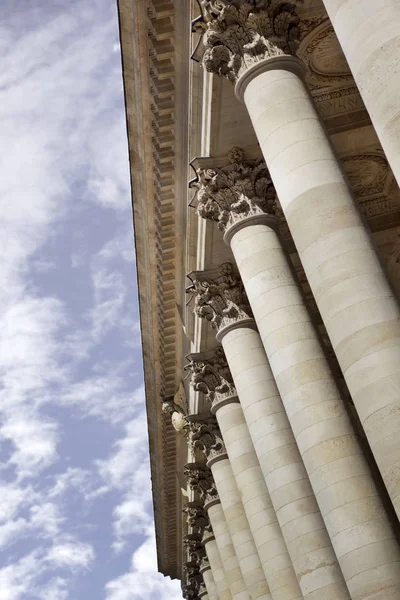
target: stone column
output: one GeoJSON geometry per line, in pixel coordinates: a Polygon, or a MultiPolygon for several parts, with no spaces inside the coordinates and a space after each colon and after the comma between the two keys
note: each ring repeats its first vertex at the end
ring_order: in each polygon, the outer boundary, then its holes
{"type": "MultiPolygon", "coordinates": [[[[265,482],[264,478],[232,379],[221,347],[217,347],[213,352],[189,355],[192,377],[191,382],[195,389],[205,391],[212,411],[216,416],[226,449],[241,501],[231,495],[232,503],[236,502],[241,511],[243,507],[249,526],[273,600],[285,600],[304,599],[300,589],[265,482]]],[[[214,435],[212,424],[192,423],[192,440],[214,435]]]]}
{"type": "MultiPolygon", "coordinates": [[[[188,481],[191,488],[199,492],[205,502],[204,507],[207,512],[213,532],[223,567],[225,577],[231,593],[232,600],[251,600],[246,587],[238,561],[224,514],[215,486],[211,472],[209,468],[195,463],[190,463],[186,466],[185,473],[188,481]]],[[[225,599],[228,600],[227,594],[225,599]]]]}
{"type": "MultiPolygon", "coordinates": [[[[249,356],[243,364],[248,365],[249,358],[254,369],[246,374],[244,382],[235,379],[239,396],[275,511],[303,596],[305,600],[317,600],[322,596],[331,600],[344,600],[350,598],[347,589],[300,455],[263,348],[260,356],[255,356],[247,344],[243,344],[243,352],[250,351],[249,356]]],[[[210,272],[192,273],[195,292],[195,310],[198,316],[209,319],[217,331],[217,335],[225,345],[231,335],[243,333],[254,333],[254,322],[241,281],[232,271],[232,265],[224,264],[218,274],[210,272]]],[[[200,383],[204,392],[212,393],[215,386],[222,392],[229,384],[230,371],[219,361],[214,361],[213,368],[214,380],[204,376],[209,369],[205,369],[200,383]]],[[[232,372],[234,376],[238,373],[233,362],[232,372]]]]}
{"type": "Polygon", "coordinates": [[[209,600],[209,596],[205,584],[201,584],[198,596],[199,599],[209,600]]]}
{"type": "Polygon", "coordinates": [[[327,0],[323,1],[347,60],[393,171],[400,186],[400,100],[399,96],[400,82],[400,3],[396,0],[327,0]]]}
{"type": "MultiPolygon", "coordinates": [[[[266,600],[271,600],[271,596],[244,509],[242,500],[238,490],[227,453],[218,427],[215,418],[206,421],[189,423],[191,433],[189,439],[194,448],[201,449],[208,460],[208,465],[211,469],[215,485],[232,542],[242,573],[246,588],[251,600],[261,599],[266,600]]],[[[213,524],[214,535],[216,535],[216,530],[213,524]]]]}
{"type": "Polygon", "coordinates": [[[200,565],[200,573],[203,578],[205,590],[199,593],[199,597],[205,597],[209,600],[218,600],[218,596],[216,587],[210,563],[207,556],[203,558],[203,559],[200,565]]]}
{"type": "MultiPolygon", "coordinates": [[[[260,222],[261,216],[255,223],[254,216],[240,221],[241,228],[233,227],[232,246],[244,283],[223,264],[220,276],[213,279],[197,274],[194,285],[197,292],[195,311],[200,315],[211,317],[210,310],[215,314],[211,322],[221,330],[231,326],[235,303],[242,302],[235,310],[243,310],[244,297],[240,289],[245,283],[267,355],[307,472],[344,576],[353,598],[368,598],[372,589],[380,590],[381,598],[397,598],[400,592],[400,552],[383,506],[318,339],[275,232],[266,223],[260,222]]],[[[251,358],[238,336],[233,350],[237,355],[236,374],[240,373],[246,385],[251,387],[253,359],[259,360],[257,353],[251,358]]],[[[312,505],[300,500],[297,506],[307,513],[312,505]]],[[[234,185],[239,188],[241,184],[237,178],[234,185]]]]}
{"type": "MultiPolygon", "coordinates": [[[[400,309],[378,259],[369,234],[354,202],[346,180],[302,79],[304,66],[293,55],[298,34],[295,2],[262,0],[256,4],[235,0],[221,3],[211,2],[204,6],[204,19],[195,26],[203,30],[203,64],[208,70],[225,75],[236,84],[236,94],[245,102],[311,288],[371,447],[398,515],[400,516],[400,371],[400,309]],[[240,40],[235,34],[238,24],[241,32],[240,40]]],[[[393,14],[394,1],[380,2],[341,1],[334,20],[354,12],[355,16],[363,4],[371,6],[366,13],[367,18],[380,6],[380,16],[393,14]]],[[[399,145],[396,125],[392,118],[397,109],[384,109],[389,118],[394,138],[399,145]]],[[[382,99],[390,103],[393,97],[383,86],[376,103],[382,106],[382,99]]],[[[377,28],[376,34],[364,42],[369,50],[382,33],[377,28]]],[[[345,18],[341,23],[343,30],[352,29],[345,18]]],[[[291,293],[288,285],[284,292],[288,297],[291,293]]],[[[378,77],[387,76],[383,68],[378,77]]],[[[388,42],[384,32],[383,45],[388,42]]],[[[334,7],[335,0],[326,3],[334,7]]]]}
{"type": "MultiPolygon", "coordinates": [[[[213,580],[214,581],[217,594],[215,597],[216,600],[231,600],[232,596],[226,579],[225,574],[218,549],[212,530],[211,532],[205,532],[203,539],[203,543],[211,567],[213,580]]],[[[215,600],[212,596],[212,592],[207,584],[207,578],[203,575],[210,596],[210,600],[215,600]]]]}

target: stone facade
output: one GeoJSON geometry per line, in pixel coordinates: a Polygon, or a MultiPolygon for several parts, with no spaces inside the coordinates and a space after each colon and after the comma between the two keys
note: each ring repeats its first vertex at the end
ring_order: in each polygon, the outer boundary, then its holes
{"type": "Polygon", "coordinates": [[[399,32],[400,12],[397,0],[146,0],[118,0],[130,158],[152,480],[159,571],[182,582],[182,597],[189,600],[399,600],[400,594],[400,307],[400,168],[399,32]]]}

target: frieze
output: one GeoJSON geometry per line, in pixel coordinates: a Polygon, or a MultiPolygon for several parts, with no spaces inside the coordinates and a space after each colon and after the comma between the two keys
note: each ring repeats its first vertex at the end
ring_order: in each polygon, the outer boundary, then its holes
{"type": "Polygon", "coordinates": [[[187,290],[194,298],[194,312],[201,318],[208,320],[214,329],[219,330],[226,326],[239,321],[251,319],[252,314],[244,288],[243,284],[239,275],[235,274],[231,263],[224,263],[219,268],[217,272],[193,272],[187,276],[192,280],[192,284],[187,290]]]}
{"type": "MultiPolygon", "coordinates": [[[[329,19],[325,17],[325,21],[319,22],[309,23],[307,32],[302,32],[302,39],[296,55],[303,61],[307,69],[307,83],[310,90],[342,86],[346,86],[352,83],[354,87],[354,81],[350,70],[333,28],[329,19]]],[[[299,27],[303,30],[302,23],[299,27]]]]}
{"type": "Polygon", "coordinates": [[[400,209],[400,196],[398,187],[385,157],[382,152],[367,152],[360,154],[341,157],[341,160],[353,193],[362,211],[368,218],[372,218],[398,212],[400,209]]]}
{"type": "Polygon", "coordinates": [[[302,4],[302,0],[198,0],[202,16],[194,21],[192,30],[201,34],[201,39],[192,58],[201,62],[207,71],[227,77],[231,82],[236,82],[246,70],[259,62],[269,58],[286,54],[293,54],[297,48],[300,34],[299,29],[299,18],[297,12],[298,6],[302,4]]]}

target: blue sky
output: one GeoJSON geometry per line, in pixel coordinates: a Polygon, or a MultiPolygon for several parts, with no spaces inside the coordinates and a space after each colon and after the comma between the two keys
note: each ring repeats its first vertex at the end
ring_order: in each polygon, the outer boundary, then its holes
{"type": "Polygon", "coordinates": [[[180,585],[157,574],[152,517],[141,357],[127,151],[116,5],[110,0],[2,0],[0,30],[0,164],[0,253],[1,257],[0,342],[0,600],[178,600],[180,585]]]}

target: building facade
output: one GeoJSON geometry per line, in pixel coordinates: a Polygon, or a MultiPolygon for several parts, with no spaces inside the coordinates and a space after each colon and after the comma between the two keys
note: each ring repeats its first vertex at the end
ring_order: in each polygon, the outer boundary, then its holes
{"type": "Polygon", "coordinates": [[[400,271],[400,7],[399,0],[118,0],[133,199],[135,236],[154,507],[159,571],[182,582],[182,598],[220,600],[400,600],[400,271]]]}

